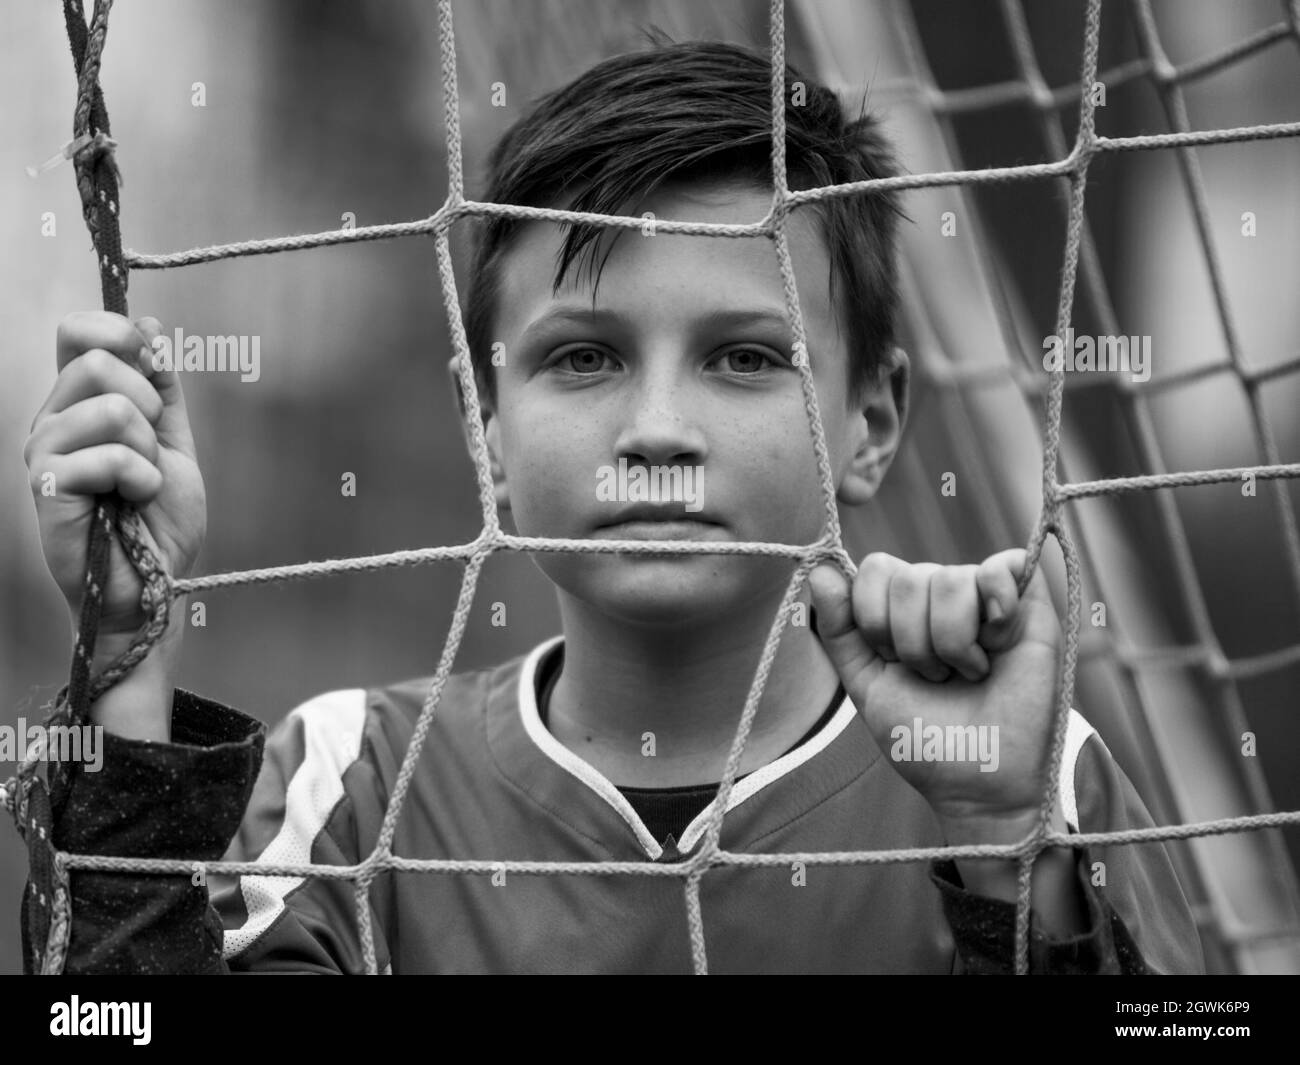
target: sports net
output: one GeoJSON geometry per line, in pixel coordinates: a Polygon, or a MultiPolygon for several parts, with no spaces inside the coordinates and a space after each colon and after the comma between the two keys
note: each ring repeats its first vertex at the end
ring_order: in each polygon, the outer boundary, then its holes
{"type": "MultiPolygon", "coordinates": [[[[338,878],[352,882],[366,969],[377,972],[369,892],[377,876],[390,871],[447,874],[595,875],[667,876],[682,879],[695,972],[708,972],[699,884],[711,869],[723,866],[854,865],[926,861],[938,858],[1000,858],[1018,861],[1016,970],[1027,972],[1032,864],[1044,848],[1133,844],[1265,829],[1300,822],[1300,812],[1258,814],[1122,832],[1058,835],[1049,826],[1081,646],[1081,561],[1065,522],[1065,503],[1076,499],[1255,478],[1273,483],[1282,522],[1288,576],[1300,599],[1300,534],[1283,478],[1300,477],[1300,464],[1283,464],[1258,390],[1267,380],[1300,370],[1300,359],[1257,371],[1243,359],[1210,230],[1194,147],[1297,135],[1300,123],[1191,131],[1181,92],[1182,83],[1287,38],[1300,41],[1300,8],[1291,0],[1281,25],[1188,67],[1175,68],[1165,59],[1148,3],[1134,3],[1145,60],[1098,77],[1101,0],[1088,2],[1079,82],[1064,90],[1048,89],[1037,66],[1019,2],[1004,3],[1021,77],[1015,83],[942,94],[930,80],[888,89],[920,93],[939,116],[992,107],[1010,98],[1026,99],[1038,112],[1054,160],[1034,165],[923,173],[795,192],[788,190],[785,166],[785,4],[774,0],[770,9],[773,200],[768,216],[748,226],[655,221],[655,233],[770,238],[776,250],[822,493],[825,521],[821,537],[808,545],[538,539],[504,533],[495,507],[481,416],[469,419],[483,529],[472,543],[173,580],[163,571],[142,540],[137,514],[118,500],[103,499],[92,527],[86,595],[69,685],[57,700],[56,720],[85,721],[89,704],[142,660],[166,626],[170,600],[195,591],[455,560],[466,563],[452,623],[371,855],[355,866],[218,862],[205,865],[210,874],[338,878]],[[1169,474],[1151,441],[1143,439],[1146,476],[1063,482],[1060,477],[1065,369],[1036,376],[1005,367],[1027,394],[1046,398],[1040,510],[1028,543],[1027,584],[1051,535],[1060,545],[1066,576],[1066,647],[1048,777],[1038,830],[1017,845],[915,848],[867,852],[745,854],[720,847],[721,825],[747,739],[785,626],[813,565],[830,560],[851,578],[856,568],[844,548],[786,232],[789,211],[831,197],[901,190],[1062,179],[1068,186],[1066,235],[1056,315],[1058,337],[1071,325],[1079,270],[1092,298],[1109,307],[1084,213],[1088,166],[1097,153],[1168,149],[1177,152],[1228,345],[1224,363],[1165,378],[1149,387],[1173,388],[1212,373],[1232,373],[1246,391],[1262,465],[1169,474]],[[409,785],[462,639],[483,564],[497,551],[742,554],[789,558],[796,565],[768,636],[742,712],[707,829],[697,850],[680,863],[409,859],[392,854],[392,841],[409,785]],[[116,531],[146,583],[142,601],[151,620],[129,652],[97,677],[90,675],[107,544],[116,531]],[[1096,133],[1092,85],[1153,78],[1169,115],[1172,133],[1108,139],[1096,133]],[[1079,121],[1073,148],[1068,147],[1057,112],[1063,99],[1078,101],[1079,121]]],[[[437,3],[449,175],[449,196],[436,213],[422,220],[208,247],[167,255],[144,255],[121,250],[112,145],[97,76],[112,0],[98,0],[88,29],[80,2],[64,0],[79,88],[74,140],[65,153],[75,159],[83,207],[99,256],[106,308],[124,313],[127,270],[167,268],[251,255],[411,235],[433,235],[465,409],[479,412],[478,395],[456,289],[448,233],[459,218],[485,216],[642,229],[645,220],[465,200],[451,0],[437,3]]],[[[35,966],[46,973],[62,971],[70,927],[70,870],[192,875],[193,862],[65,854],[52,846],[50,807],[67,783],[54,768],[48,794],[32,755],[4,790],[30,851],[38,927],[46,931],[35,966]]],[[[1209,660],[1212,676],[1230,681],[1300,662],[1300,644],[1250,659],[1227,660],[1202,603],[1192,614],[1198,641],[1175,654],[1187,662],[1209,660]]],[[[1174,560],[1187,588],[1199,586],[1177,510],[1161,509],[1174,560]]],[[[946,367],[934,377],[943,388],[978,389],[989,371],[946,367]]],[[[1240,718],[1239,702],[1224,694],[1224,715],[1240,718]]]]}

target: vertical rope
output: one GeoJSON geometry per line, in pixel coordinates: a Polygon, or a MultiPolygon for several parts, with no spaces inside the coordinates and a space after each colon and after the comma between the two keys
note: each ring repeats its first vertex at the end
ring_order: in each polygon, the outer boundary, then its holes
{"type": "MultiPolygon", "coordinates": [[[[97,496],[89,526],[85,579],[68,685],[56,700],[51,720],[63,720],[75,727],[87,722],[92,699],[135,666],[165,627],[170,601],[162,568],[144,543],[137,513],[115,493],[97,496]],[[150,617],[142,638],[97,679],[91,673],[115,528],[122,531],[126,553],[144,581],[141,601],[150,617]]],[[[81,0],[63,0],[63,15],[78,84],[72,157],[82,212],[96,252],[104,310],[126,315],[127,273],[119,230],[119,181],[106,109],[98,79],[112,0],[97,0],[89,28],[81,0]]],[[[36,763],[31,759],[20,769],[20,824],[31,853],[33,876],[26,893],[34,929],[45,934],[43,944],[32,943],[23,963],[28,970],[56,974],[63,970],[71,928],[70,889],[65,856],[54,848],[53,826],[78,766],[51,761],[48,788],[36,773],[36,763]]]]}
{"type": "MultiPolygon", "coordinates": [[[[98,75],[112,0],[96,0],[92,24],[88,32],[81,0],[64,0],[63,12],[79,86],[73,127],[74,138],[99,137],[74,155],[75,174],[83,213],[98,259],[104,309],[126,315],[126,268],[123,262],[119,228],[118,184],[115,163],[103,139],[111,134],[98,75]]],[[[123,501],[112,493],[96,498],[95,516],[90,525],[86,576],[67,698],[72,725],[88,719],[90,668],[97,636],[112,535],[123,501]]]]}
{"type": "MultiPolygon", "coordinates": [[[[89,532],[85,583],[66,701],[71,724],[80,724],[88,718],[90,703],[138,664],[166,628],[171,594],[165,569],[146,543],[139,514],[116,493],[98,495],[89,532]],[[143,581],[141,603],[149,619],[130,649],[93,679],[90,670],[97,638],[113,532],[119,533],[125,553],[143,581]]],[[[88,30],[81,0],[64,0],[65,23],[78,79],[78,96],[74,119],[74,167],[83,213],[98,259],[104,310],[126,316],[127,269],[120,238],[118,193],[120,178],[114,157],[107,113],[98,79],[112,0],[97,0],[88,30]]]]}
{"type": "MultiPolygon", "coordinates": [[[[79,87],[74,122],[74,166],[84,219],[90,231],[99,264],[103,303],[107,310],[126,313],[126,275],[118,229],[117,177],[108,142],[110,132],[98,75],[111,0],[96,0],[93,22],[88,32],[81,0],[64,0],[63,13],[79,87]]],[[[71,927],[70,900],[66,874],[54,845],[53,825],[77,767],[50,762],[48,791],[31,761],[20,770],[20,826],[28,846],[31,874],[23,897],[34,934],[23,957],[26,972],[57,973],[63,969],[71,927]]],[[[52,719],[68,716],[70,725],[77,726],[89,717],[91,669],[112,542],[112,529],[118,518],[121,499],[115,495],[97,496],[89,529],[84,586],[69,681],[63,701],[56,700],[52,719]]]]}
{"type": "MultiPolygon", "coordinates": [[[[1034,48],[1023,0],[1001,0],[1002,11],[1019,77],[1029,88],[1039,131],[1050,158],[1063,158],[1069,153],[1064,128],[1054,96],[1043,77],[1034,48]]],[[[1139,686],[1136,665],[1115,653],[1116,682],[1121,686],[1121,705],[1132,709],[1128,715],[1144,741],[1154,752],[1162,771],[1154,782],[1167,819],[1179,816],[1177,800],[1167,778],[1172,766],[1171,757],[1152,727],[1150,712],[1139,686]]],[[[1080,268],[1082,280],[1106,336],[1120,335],[1118,318],[1085,209],[1081,229],[1080,268]]],[[[1106,571],[1096,562],[1083,522],[1079,526],[1077,547],[1082,571],[1092,575],[1102,599],[1106,598],[1106,571]]],[[[1137,391],[1118,389],[1122,416],[1131,424],[1137,391]]],[[[1145,457],[1141,468],[1163,473],[1167,468],[1158,450],[1145,457]]],[[[1157,508],[1174,499],[1169,493],[1157,493],[1154,501],[1157,508]]],[[[1107,629],[1106,645],[1112,653],[1116,650],[1116,641],[1107,629]]],[[[1060,200],[1063,214],[1068,226],[1069,201],[1060,200]]],[[[1199,595],[1199,584],[1193,567],[1189,576],[1199,595]]],[[[1062,454],[1062,465],[1068,477],[1068,456],[1062,454]]],[[[1200,869],[1187,869],[1183,875],[1199,875],[1200,869]]],[[[1176,522],[1179,514],[1175,505],[1171,515],[1176,522]]]]}
{"type": "MultiPolygon", "coordinates": [[[[1063,524],[1058,471],[1065,372],[1063,367],[1052,371],[1048,395],[1043,461],[1043,503],[1039,522],[1029,544],[1026,563],[1019,590],[1022,595],[1038,564],[1047,534],[1053,532],[1065,556],[1067,568],[1067,611],[1065,654],[1058,690],[1053,739],[1049,760],[1049,782],[1040,812],[1040,822],[1019,865],[1015,928],[1015,971],[1019,976],[1028,973],[1033,863],[1045,845],[1042,840],[1049,830],[1077,665],[1081,595],[1078,561],[1063,524]]],[[[1075,284],[1084,225],[1084,206],[1088,165],[1095,150],[1095,109],[1092,94],[1086,90],[1096,79],[1100,39],[1101,0],[1088,0],[1080,81],[1081,91],[1079,125],[1070,180],[1071,196],[1056,322],[1056,334],[1063,337],[1072,317],[1075,284]]]]}

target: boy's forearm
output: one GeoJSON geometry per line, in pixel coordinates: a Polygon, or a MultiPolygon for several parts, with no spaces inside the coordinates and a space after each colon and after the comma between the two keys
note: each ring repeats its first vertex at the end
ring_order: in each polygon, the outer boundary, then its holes
{"type": "MultiPolygon", "coordinates": [[[[130,739],[170,743],[171,706],[180,664],[186,612],[183,598],[172,603],[167,629],[145,658],[128,674],[93,703],[90,709],[91,721],[109,732],[130,739]]],[[[99,672],[131,646],[135,636],[110,636],[97,639],[92,671],[99,672]]]]}
{"type": "MultiPolygon", "coordinates": [[[[1034,864],[1031,891],[1031,908],[1043,933],[1054,939],[1064,939],[1089,931],[1087,903],[1081,896],[1076,869],[1077,856],[1075,850],[1052,847],[1041,852],[1034,864]]],[[[955,863],[967,892],[1007,902],[1016,902],[1018,894],[1018,863],[1003,859],[995,860],[956,859],[955,863]]],[[[1033,820],[1010,820],[967,821],[944,823],[944,835],[949,844],[1012,844],[1029,834],[1033,820]]],[[[1068,828],[1058,808],[1053,810],[1052,830],[1063,834],[1068,828]]]]}

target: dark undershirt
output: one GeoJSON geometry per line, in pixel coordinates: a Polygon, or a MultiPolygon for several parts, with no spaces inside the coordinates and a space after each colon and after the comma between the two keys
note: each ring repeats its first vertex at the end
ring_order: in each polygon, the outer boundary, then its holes
{"type": "MultiPolygon", "coordinates": [[[[619,791],[628,801],[656,840],[664,844],[667,852],[676,853],[675,842],[694,818],[712,801],[717,792],[718,783],[661,788],[618,787],[619,791]]],[[[551,695],[562,670],[564,648],[562,644],[540,662],[536,682],[538,711],[543,726],[547,727],[551,695]]],[[[789,753],[810,740],[827,725],[845,698],[845,692],[841,684],[820,717],[807,733],[784,753],[789,753]]]]}

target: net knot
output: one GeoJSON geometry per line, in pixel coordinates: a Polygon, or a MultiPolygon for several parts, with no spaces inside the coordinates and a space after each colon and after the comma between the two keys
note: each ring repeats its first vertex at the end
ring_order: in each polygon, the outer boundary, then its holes
{"type": "Polygon", "coordinates": [[[1157,84],[1158,88],[1162,90],[1179,82],[1179,77],[1177,69],[1162,53],[1151,58],[1150,76],[1157,84]]]}
{"type": "Polygon", "coordinates": [[[118,145],[116,140],[102,131],[98,131],[92,135],[88,132],[70,140],[56,153],[44,162],[36,166],[29,165],[25,168],[30,178],[35,178],[67,161],[76,159],[79,165],[84,161],[91,166],[101,157],[107,156],[109,163],[112,167],[119,186],[123,183],[120,170],[117,166],[114,152],[118,145]]]}
{"type": "Polygon", "coordinates": [[[77,170],[78,179],[77,184],[83,207],[83,212],[94,233],[97,227],[97,207],[95,200],[97,189],[111,213],[116,214],[118,206],[105,198],[106,190],[97,181],[95,177],[102,161],[107,166],[117,189],[123,185],[123,178],[117,163],[115,153],[117,142],[101,130],[92,135],[85,134],[71,142],[72,150],[69,157],[73,159],[77,170]],[[77,148],[78,141],[86,142],[77,148]]]}
{"type": "Polygon", "coordinates": [[[775,190],[770,215],[769,235],[774,236],[784,224],[791,210],[790,194],[775,190]]]}
{"type": "Polygon", "coordinates": [[[1044,84],[1040,81],[1035,81],[1029,89],[1029,96],[1031,104],[1036,110],[1045,114],[1055,112],[1057,105],[1055,94],[1044,84]]]}

